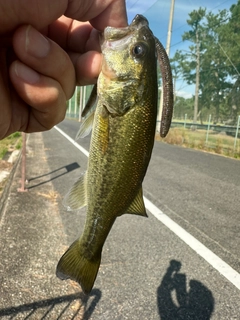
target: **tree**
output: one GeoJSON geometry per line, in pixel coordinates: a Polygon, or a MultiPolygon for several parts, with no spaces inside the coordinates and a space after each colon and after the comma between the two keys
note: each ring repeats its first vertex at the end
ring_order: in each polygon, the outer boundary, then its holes
{"type": "Polygon", "coordinates": [[[219,29],[219,39],[222,51],[227,61],[227,68],[228,76],[231,80],[227,89],[228,93],[226,100],[228,104],[228,114],[236,123],[238,115],[240,112],[240,53],[240,19],[239,21],[240,13],[240,1],[238,0],[237,4],[231,5],[228,16],[228,22],[222,25],[219,29]]]}
{"type": "Polygon", "coordinates": [[[198,109],[199,83],[200,79],[200,61],[201,41],[200,43],[201,30],[202,28],[200,23],[203,19],[204,18],[206,13],[206,9],[204,7],[204,9],[200,7],[199,10],[195,10],[189,14],[190,18],[187,22],[189,26],[193,29],[189,31],[184,33],[182,37],[183,40],[187,40],[193,42],[195,46],[191,46],[190,49],[193,53],[194,51],[196,52],[191,54],[195,55],[196,60],[196,64],[195,68],[196,72],[195,79],[195,91],[194,112],[194,123],[198,122],[197,121],[198,109]]]}
{"type": "Polygon", "coordinates": [[[197,120],[198,111],[207,108],[215,111],[212,115],[216,121],[221,121],[227,115],[236,118],[240,110],[240,57],[239,53],[240,49],[240,24],[239,20],[240,14],[240,0],[237,4],[232,6],[229,10],[222,10],[215,14],[206,12],[206,9],[201,8],[190,13],[187,22],[191,29],[184,33],[182,37],[184,41],[191,41],[187,54],[183,51],[176,51],[174,58],[172,59],[174,66],[178,68],[178,74],[189,84],[195,84],[194,122],[197,120]]]}
{"type": "Polygon", "coordinates": [[[186,113],[188,118],[189,119],[193,119],[193,111],[194,99],[192,98],[186,99],[182,97],[176,97],[175,103],[174,106],[174,117],[180,119],[184,119],[185,115],[186,113]]]}
{"type": "Polygon", "coordinates": [[[220,118],[220,105],[225,103],[224,102],[226,90],[229,87],[227,65],[227,59],[223,52],[221,48],[220,41],[220,29],[223,25],[223,24],[227,19],[227,11],[222,9],[219,13],[215,15],[211,13],[206,14],[206,19],[204,31],[204,53],[201,60],[202,66],[202,70],[201,75],[202,79],[201,84],[201,105],[210,108],[212,105],[215,109],[215,113],[214,117],[216,122],[218,122],[220,118]]]}

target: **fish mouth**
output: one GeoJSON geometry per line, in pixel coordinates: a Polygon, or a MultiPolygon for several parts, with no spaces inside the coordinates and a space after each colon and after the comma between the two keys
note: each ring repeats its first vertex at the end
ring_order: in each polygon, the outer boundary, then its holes
{"type": "Polygon", "coordinates": [[[106,48],[109,48],[115,50],[122,50],[124,49],[130,44],[132,36],[132,33],[128,34],[130,33],[127,34],[119,39],[120,38],[114,39],[110,36],[108,39],[104,37],[103,40],[101,47],[103,52],[106,48]]]}
{"type": "Polygon", "coordinates": [[[129,26],[121,28],[111,27],[110,26],[106,27],[103,33],[103,38],[104,36],[105,41],[111,41],[118,40],[125,37],[132,32],[140,30],[142,28],[149,27],[149,24],[147,19],[143,16],[138,14],[139,15],[136,15],[132,22],[129,26]]]}
{"type": "Polygon", "coordinates": [[[100,36],[100,43],[103,51],[105,47],[115,48],[113,49],[118,48],[126,47],[129,43],[131,39],[132,34],[139,30],[143,28],[149,27],[149,24],[147,19],[144,16],[137,14],[130,25],[126,27],[120,28],[111,27],[109,26],[105,28],[103,33],[100,36]]]}
{"type": "Polygon", "coordinates": [[[149,27],[149,23],[147,19],[143,16],[139,14],[137,14],[130,25],[130,27],[134,28],[138,30],[142,28],[143,27],[149,27]]]}

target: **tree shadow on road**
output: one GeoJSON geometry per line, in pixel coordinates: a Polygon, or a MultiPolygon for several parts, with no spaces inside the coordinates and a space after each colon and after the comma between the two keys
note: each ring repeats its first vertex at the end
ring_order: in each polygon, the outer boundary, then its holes
{"type": "Polygon", "coordinates": [[[62,296],[55,298],[37,301],[31,303],[25,304],[20,305],[15,307],[13,306],[8,308],[0,309],[0,318],[4,316],[10,316],[9,320],[10,319],[19,319],[21,316],[21,319],[62,319],[62,317],[66,318],[70,320],[77,319],[88,320],[91,316],[97,304],[101,298],[101,291],[98,289],[93,289],[91,293],[87,296],[82,293],[73,294],[62,296]]]}
{"type": "Polygon", "coordinates": [[[80,168],[80,165],[76,162],[74,162],[68,165],[64,166],[63,166],[50,172],[31,178],[28,179],[28,183],[30,183],[30,184],[27,188],[27,189],[31,189],[39,186],[43,184],[47,183],[60,177],[70,172],[79,168],[80,168]],[[36,181],[36,183],[32,185],[31,184],[32,181],[36,181]],[[46,179],[43,178],[47,177],[46,178],[46,179]]]}
{"type": "Polygon", "coordinates": [[[186,274],[179,272],[181,268],[181,262],[172,259],[168,268],[157,291],[157,299],[159,314],[161,320],[210,320],[214,307],[214,298],[211,291],[199,281],[195,280],[190,280],[189,285],[190,289],[187,292],[187,281],[186,274]]]}

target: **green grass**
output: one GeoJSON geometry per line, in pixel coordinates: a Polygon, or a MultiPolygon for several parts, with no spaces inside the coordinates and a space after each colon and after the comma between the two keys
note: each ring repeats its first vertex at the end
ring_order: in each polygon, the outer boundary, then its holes
{"type": "Polygon", "coordinates": [[[21,133],[17,132],[12,134],[6,138],[2,140],[0,140],[0,160],[2,160],[8,151],[9,152],[10,152],[16,149],[21,149],[22,145],[22,140],[21,133]]]}
{"type": "Polygon", "coordinates": [[[0,143],[0,160],[4,157],[8,150],[6,147],[2,146],[1,145],[0,143]]]}
{"type": "Polygon", "coordinates": [[[212,152],[226,156],[236,158],[240,158],[240,139],[237,140],[237,145],[234,151],[234,138],[226,135],[218,134],[212,131],[209,132],[208,140],[206,144],[206,130],[199,130],[193,131],[189,129],[179,128],[171,128],[166,138],[162,139],[157,134],[157,140],[165,141],[170,144],[180,145],[188,148],[192,148],[201,150],[209,152],[212,152]]]}

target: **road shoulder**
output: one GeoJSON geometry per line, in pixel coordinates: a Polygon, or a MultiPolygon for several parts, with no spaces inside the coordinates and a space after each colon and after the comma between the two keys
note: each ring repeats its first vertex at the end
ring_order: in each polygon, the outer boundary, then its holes
{"type": "Polygon", "coordinates": [[[32,319],[57,319],[61,314],[61,319],[69,319],[76,315],[78,319],[82,319],[85,298],[81,292],[79,287],[68,281],[63,282],[55,276],[55,269],[59,258],[66,248],[63,244],[66,243],[64,230],[58,208],[58,194],[54,189],[51,181],[45,182],[44,177],[49,171],[41,132],[29,135],[27,146],[27,166],[28,192],[18,192],[21,169],[19,161],[8,194],[7,201],[2,213],[0,223],[0,245],[1,249],[0,276],[0,316],[7,319],[11,316],[20,319],[25,319],[30,313],[32,319]]]}

